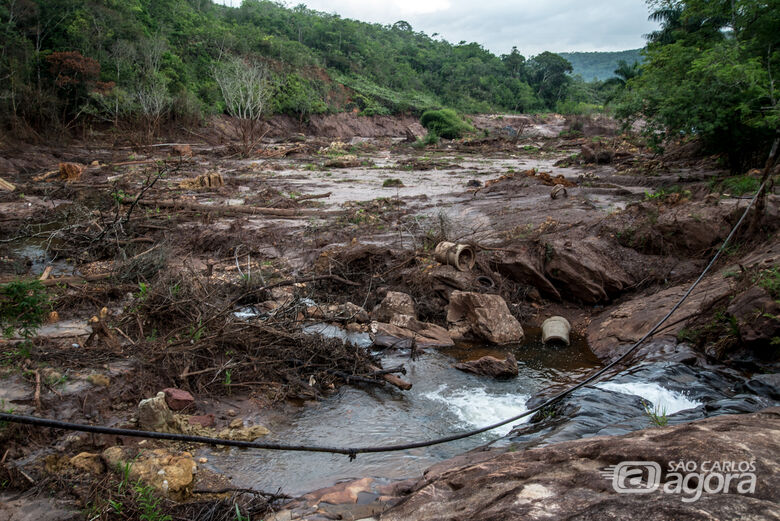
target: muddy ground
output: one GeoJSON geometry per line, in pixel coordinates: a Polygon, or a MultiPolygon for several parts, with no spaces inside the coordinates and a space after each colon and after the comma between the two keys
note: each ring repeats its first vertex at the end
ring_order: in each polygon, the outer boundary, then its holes
{"type": "MultiPolygon", "coordinates": [[[[156,147],[94,141],[54,147],[5,146],[2,177],[17,189],[0,193],[0,281],[41,277],[51,311],[44,324],[26,339],[17,330],[2,342],[2,409],[67,421],[135,428],[143,423],[137,404],[167,388],[183,389],[198,398],[159,426],[163,430],[240,437],[288,404],[321,400],[345,385],[386,386],[378,359],[367,349],[303,334],[302,324],[328,321],[356,333],[371,332],[372,312],[390,291],[411,295],[419,321],[447,328],[447,306],[453,290],[500,295],[524,329],[535,328],[550,315],[564,315],[602,361],[611,360],[667,310],[702,268],[744,210],[747,200],[719,182],[728,175],[716,158],[699,155],[691,144],[671,146],[663,155],[644,148],[638,135],[622,134],[610,120],[498,116],[474,117],[478,135],[423,148],[404,140],[404,131],[421,132],[413,120],[354,120],[344,115],[306,127],[290,121],[276,122],[261,148],[245,158],[227,140],[227,121],[156,147]],[[472,245],[478,253],[474,270],[460,271],[435,261],[434,246],[445,240],[472,245]]],[[[173,518],[232,518],[235,501],[254,516],[281,507],[285,500],[272,492],[237,490],[226,477],[200,470],[189,446],[6,425],[1,428],[0,481],[10,517],[37,508],[91,518],[133,518],[144,513],[148,492],[123,485],[122,464],[132,461],[173,518]],[[180,484],[154,477],[156,470],[172,475],[187,466],[180,484]]],[[[685,343],[708,363],[747,372],[776,372],[778,356],[778,196],[772,192],[755,227],[744,227],[702,288],[656,337],[685,343]]]]}

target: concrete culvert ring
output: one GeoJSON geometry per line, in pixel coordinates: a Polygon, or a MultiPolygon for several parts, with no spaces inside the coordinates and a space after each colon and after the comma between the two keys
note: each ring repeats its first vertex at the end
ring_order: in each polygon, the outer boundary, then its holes
{"type": "Polygon", "coordinates": [[[492,288],[495,286],[495,282],[490,277],[484,276],[479,276],[476,280],[480,285],[488,289],[492,288]]]}

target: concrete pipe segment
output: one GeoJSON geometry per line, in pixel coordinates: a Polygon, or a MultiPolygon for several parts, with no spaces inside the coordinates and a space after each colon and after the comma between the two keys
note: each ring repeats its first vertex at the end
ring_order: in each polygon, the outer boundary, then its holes
{"type": "Polygon", "coordinates": [[[457,244],[450,242],[443,241],[438,244],[435,249],[435,259],[442,264],[448,264],[454,267],[460,271],[469,271],[474,267],[476,259],[476,251],[472,246],[465,244],[457,244]]]}
{"type": "Polygon", "coordinates": [[[571,327],[570,324],[566,318],[559,316],[554,316],[545,320],[542,325],[542,339],[545,344],[552,341],[556,341],[564,343],[568,346],[570,342],[569,336],[571,327]]]}

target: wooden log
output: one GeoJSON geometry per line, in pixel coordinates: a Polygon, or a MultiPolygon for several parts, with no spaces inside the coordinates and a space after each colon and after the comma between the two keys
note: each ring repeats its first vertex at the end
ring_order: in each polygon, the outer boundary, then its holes
{"type": "Polygon", "coordinates": [[[53,267],[51,266],[47,266],[39,278],[40,281],[44,281],[50,276],[53,269],[53,267]]]}
{"type": "Polygon", "coordinates": [[[11,183],[1,178],[0,179],[0,190],[13,191],[14,191],[16,187],[11,183]]]}
{"type": "MultiPolygon", "coordinates": [[[[400,389],[405,390],[410,390],[412,387],[412,383],[408,382],[393,374],[381,374],[382,378],[388,383],[400,389]]],[[[381,372],[381,368],[372,365],[368,367],[370,367],[372,371],[381,372]]]]}
{"type": "Polygon", "coordinates": [[[142,206],[164,208],[180,208],[198,212],[209,213],[253,215],[263,215],[285,217],[296,217],[302,214],[296,209],[269,208],[261,207],[239,206],[226,206],[206,205],[181,201],[167,200],[139,200],[138,205],[142,206]]]}

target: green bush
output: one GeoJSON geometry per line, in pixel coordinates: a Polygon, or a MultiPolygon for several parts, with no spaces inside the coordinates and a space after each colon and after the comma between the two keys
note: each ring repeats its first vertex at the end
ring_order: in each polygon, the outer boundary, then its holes
{"type": "Polygon", "coordinates": [[[451,109],[442,109],[438,110],[429,110],[423,113],[421,119],[421,125],[436,135],[448,139],[457,139],[467,132],[474,131],[473,127],[461,119],[455,111],[451,109]]]}
{"type": "Polygon", "coordinates": [[[0,286],[0,327],[3,336],[11,338],[15,331],[25,339],[31,338],[43,323],[48,313],[50,306],[48,295],[46,289],[40,281],[21,281],[11,282],[0,286]]]}

